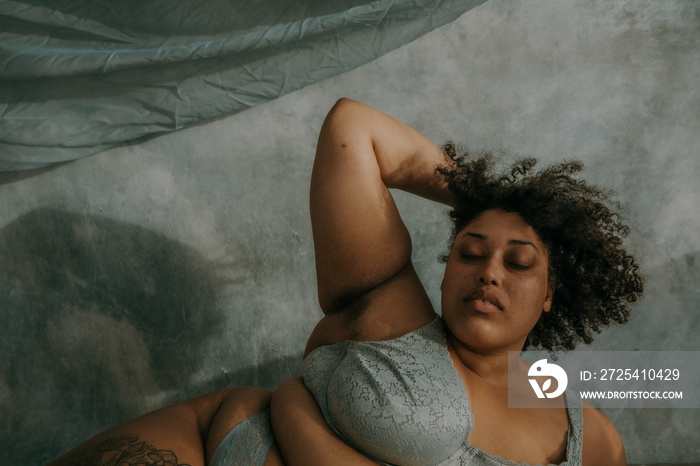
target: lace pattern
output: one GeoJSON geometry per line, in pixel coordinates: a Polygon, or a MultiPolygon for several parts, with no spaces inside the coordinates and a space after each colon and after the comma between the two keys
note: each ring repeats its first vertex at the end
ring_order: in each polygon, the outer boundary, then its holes
{"type": "MultiPolygon", "coordinates": [[[[348,341],[317,348],[304,360],[304,381],[316,400],[331,428],[345,441],[381,464],[410,466],[417,465],[452,466],[530,466],[484,452],[469,445],[468,437],[473,427],[473,418],[466,391],[447,350],[444,323],[439,317],[429,325],[394,340],[379,342],[362,342],[348,341]]],[[[583,427],[581,401],[572,393],[567,393],[566,400],[569,419],[569,429],[567,445],[567,460],[560,466],[581,466],[583,427]]]]}
{"type": "Polygon", "coordinates": [[[441,325],[430,325],[391,341],[367,342],[346,341],[335,345],[318,348],[308,356],[305,362],[304,380],[331,426],[345,441],[372,457],[388,463],[408,466],[433,464],[447,458],[464,443],[464,431],[469,431],[471,420],[470,412],[466,403],[467,395],[462,383],[453,366],[444,364],[445,335],[441,325]]]}
{"type": "MultiPolygon", "coordinates": [[[[551,464],[546,466],[582,466],[583,428],[583,411],[581,399],[573,392],[567,390],[565,397],[569,422],[569,427],[567,443],[567,460],[557,465],[551,464]]],[[[502,457],[485,452],[472,447],[468,447],[473,451],[474,455],[472,462],[460,463],[460,466],[533,466],[529,463],[519,462],[502,458],[502,457]]]]}
{"type": "Polygon", "coordinates": [[[255,414],[232,429],[216,448],[209,463],[210,466],[262,466],[273,442],[273,435],[271,426],[269,408],[255,414]]]}
{"type": "MultiPolygon", "coordinates": [[[[410,466],[415,465],[456,466],[531,466],[482,451],[469,445],[468,438],[474,424],[467,394],[447,351],[444,325],[441,319],[436,319],[433,323],[397,339],[383,342],[345,342],[317,348],[304,360],[304,381],[314,396],[331,428],[344,440],[369,456],[378,464],[410,466]]],[[[220,443],[210,461],[210,466],[262,466],[273,440],[269,410],[264,410],[239,424],[220,443]]],[[[569,423],[566,461],[559,466],[581,466],[583,431],[583,404],[574,392],[566,392],[566,401],[569,423]]]]}

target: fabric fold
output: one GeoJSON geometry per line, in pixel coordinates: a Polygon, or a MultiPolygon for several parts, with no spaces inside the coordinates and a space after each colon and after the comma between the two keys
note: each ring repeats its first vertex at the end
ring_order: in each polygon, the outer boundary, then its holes
{"type": "Polygon", "coordinates": [[[83,157],[103,150],[115,144],[158,133],[177,130],[200,121],[245,109],[362,65],[453,20],[486,0],[380,0],[372,2],[353,0],[330,2],[310,0],[279,1],[202,0],[177,5],[163,0],[98,3],[73,0],[6,0],[0,4],[0,170],[28,169],[83,157]]]}

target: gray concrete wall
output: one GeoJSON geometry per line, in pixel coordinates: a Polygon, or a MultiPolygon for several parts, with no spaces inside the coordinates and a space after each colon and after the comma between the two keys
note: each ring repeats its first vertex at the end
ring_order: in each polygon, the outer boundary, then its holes
{"type": "MultiPolygon", "coordinates": [[[[700,194],[696,179],[700,174],[700,93],[700,3],[692,0],[489,1],[456,21],[361,68],[252,109],[172,134],[124,146],[72,163],[37,172],[0,176],[0,351],[0,445],[7,464],[41,464],[102,429],[150,409],[226,385],[252,384],[273,387],[287,376],[297,374],[306,337],[321,314],[317,307],[307,197],[315,140],[325,113],[341,95],[364,101],[407,122],[437,142],[453,138],[473,150],[491,149],[540,158],[542,164],[573,158],[586,162],[586,178],[617,190],[633,230],[628,245],[638,255],[647,279],[647,292],[628,325],[605,331],[592,346],[596,349],[699,350],[700,194]]],[[[700,461],[700,422],[697,410],[606,410],[624,437],[630,463],[700,461]]],[[[444,250],[448,229],[444,208],[398,193],[398,202],[415,241],[415,264],[437,304],[442,267],[435,258],[444,250]]]]}

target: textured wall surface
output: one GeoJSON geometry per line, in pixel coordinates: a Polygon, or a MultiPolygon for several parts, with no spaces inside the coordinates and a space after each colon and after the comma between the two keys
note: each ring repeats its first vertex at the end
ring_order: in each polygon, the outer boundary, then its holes
{"type": "MultiPolygon", "coordinates": [[[[252,109],[175,133],[125,146],[45,171],[0,175],[0,444],[4,464],[39,465],[106,427],[156,407],[228,385],[274,386],[286,377],[298,373],[305,339],[321,314],[317,306],[307,197],[315,140],[325,113],[341,95],[367,102],[407,122],[439,143],[452,138],[472,150],[491,149],[540,158],[542,164],[572,158],[584,160],[588,180],[615,188],[633,229],[628,245],[637,254],[647,279],[647,292],[626,326],[606,330],[593,345],[594,349],[700,350],[697,335],[700,331],[700,187],[700,133],[700,3],[692,0],[489,1],[460,19],[361,68],[252,109]]],[[[630,463],[700,462],[700,418],[696,409],[605,410],[622,434],[630,463]]],[[[437,305],[442,269],[435,259],[444,250],[448,229],[444,208],[398,193],[398,202],[414,240],[414,261],[437,305]]]]}

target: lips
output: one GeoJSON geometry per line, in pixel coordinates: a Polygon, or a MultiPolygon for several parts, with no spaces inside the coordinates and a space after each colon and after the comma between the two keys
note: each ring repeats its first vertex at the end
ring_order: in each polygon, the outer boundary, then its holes
{"type": "Polygon", "coordinates": [[[471,292],[466,296],[465,301],[473,301],[482,302],[488,305],[494,306],[499,310],[503,310],[503,307],[499,299],[496,294],[489,290],[483,288],[479,288],[471,292]]]}

